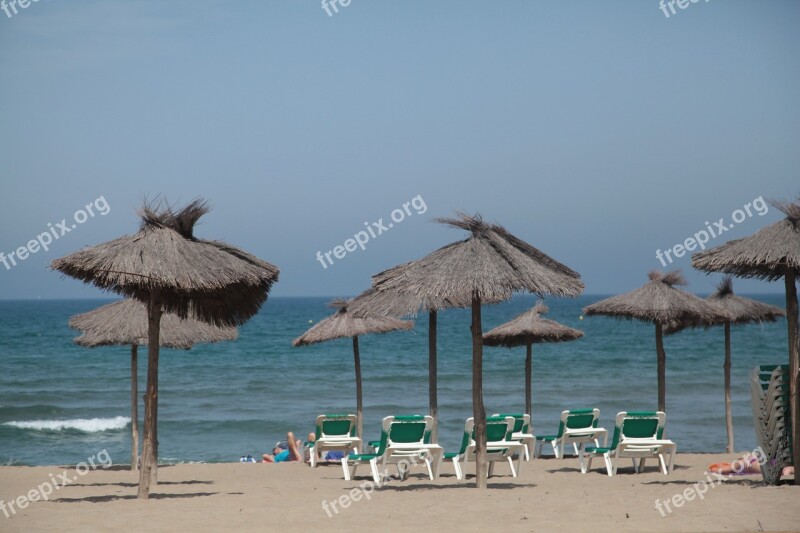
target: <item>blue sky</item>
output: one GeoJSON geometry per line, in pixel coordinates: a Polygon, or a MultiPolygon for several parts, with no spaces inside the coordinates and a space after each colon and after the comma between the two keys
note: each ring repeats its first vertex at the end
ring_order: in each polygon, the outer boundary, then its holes
{"type": "MultiPolygon", "coordinates": [[[[371,274],[426,254],[464,234],[429,221],[458,211],[479,212],[582,274],[589,294],[622,292],[642,285],[648,270],[662,267],[654,254],[681,242],[756,198],[791,199],[797,197],[800,162],[800,31],[800,2],[715,0],[693,4],[666,18],[656,0],[544,2],[401,1],[354,0],[330,18],[317,0],[250,1],[38,1],[9,18],[0,10],[0,248],[7,255],[101,196],[110,207],[8,270],[0,262],[0,299],[94,297],[102,293],[47,270],[53,258],[138,230],[136,211],[143,199],[162,195],[176,205],[202,196],[214,207],[195,232],[200,237],[228,240],[282,268],[273,296],[353,295],[368,287],[371,274]],[[428,206],[324,269],[314,256],[338,245],[418,195],[428,206]]],[[[708,245],[747,235],[782,217],[773,208],[764,217],[754,213],[708,245]]],[[[668,266],[683,269],[694,292],[708,293],[719,278],[691,271],[688,254],[668,266]]],[[[739,292],[781,292],[782,285],[739,280],[739,292]]]]}

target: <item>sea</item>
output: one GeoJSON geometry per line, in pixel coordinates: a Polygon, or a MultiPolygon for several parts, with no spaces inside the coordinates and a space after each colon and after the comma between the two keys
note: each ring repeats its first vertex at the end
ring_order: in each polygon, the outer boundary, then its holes
{"type": "MultiPolygon", "coordinates": [[[[258,314],[241,327],[237,341],[200,345],[187,350],[161,350],[158,421],[160,463],[235,462],[247,454],[259,458],[292,430],[300,437],[312,431],[317,414],[356,412],[352,343],[349,338],[306,347],[292,347],[292,340],[332,312],[328,298],[270,298],[258,314]]],[[[0,301],[0,465],[42,465],[77,464],[105,450],[115,463],[130,463],[130,347],[83,348],[72,343],[78,333],[68,328],[68,319],[112,300],[0,301]]],[[[549,318],[583,331],[585,336],[577,341],[533,345],[533,433],[554,433],[563,409],[600,408],[602,426],[612,430],[616,413],[625,410],[655,410],[658,402],[654,325],[604,317],[582,317],[582,308],[606,296],[597,295],[568,299],[547,299],[549,318]]],[[[683,332],[664,339],[667,356],[667,436],[677,443],[679,452],[724,452],[726,441],[723,380],[724,330],[720,327],[683,332]]],[[[427,314],[420,314],[412,331],[363,336],[359,340],[362,366],[365,440],[379,439],[381,419],[387,415],[426,414],[428,407],[427,314]]],[[[440,442],[447,452],[458,448],[465,421],[472,414],[470,310],[446,310],[439,313],[438,332],[440,442]]],[[[748,374],[755,365],[788,362],[786,320],[732,327],[732,392],[736,450],[747,451],[755,447],[748,374]]],[[[524,411],[524,348],[484,347],[484,400],[487,413],[524,411]]],[[[482,306],[483,328],[485,332],[535,305],[535,296],[517,296],[506,303],[482,306]]],[[[139,348],[139,397],[141,401],[146,381],[146,348],[139,348]]],[[[782,294],[748,296],[784,308],[782,294]]],[[[144,405],[139,401],[140,429],[144,405]]]]}

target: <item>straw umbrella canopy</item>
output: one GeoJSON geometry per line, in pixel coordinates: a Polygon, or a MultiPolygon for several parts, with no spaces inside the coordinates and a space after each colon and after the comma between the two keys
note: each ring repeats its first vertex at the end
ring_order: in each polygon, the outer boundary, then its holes
{"type": "Polygon", "coordinates": [[[363,438],[363,422],[362,383],[358,337],[363,335],[377,333],[384,333],[401,330],[410,330],[413,326],[413,322],[401,320],[389,317],[376,317],[358,318],[348,312],[348,300],[334,300],[329,305],[337,309],[334,314],[316,324],[299,337],[293,340],[293,347],[302,346],[342,338],[352,338],[356,386],[357,418],[357,434],[359,438],[363,438]]]}
{"type": "Polygon", "coordinates": [[[583,311],[587,316],[604,315],[625,319],[655,323],[658,382],[658,411],[665,411],[666,384],[665,375],[666,356],[663,346],[663,329],[665,325],[678,322],[699,326],[709,326],[728,318],[728,313],[694,295],[675,287],[686,283],[680,271],[673,271],[665,274],[655,271],[649,274],[649,282],[639,289],[603,300],[586,307],[583,311]]]}
{"type": "MultiPolygon", "coordinates": [[[[138,346],[148,344],[148,319],[147,308],[142,302],[126,299],[105,305],[91,311],[73,316],[68,323],[70,327],[83,333],[73,340],[78,345],[92,348],[100,346],[119,345],[130,345],[131,349],[131,470],[138,470],[138,361],[138,346]]],[[[220,327],[190,318],[182,319],[173,314],[163,314],[161,325],[160,346],[169,348],[188,349],[199,343],[235,340],[238,336],[238,330],[234,327],[220,327]]]]}
{"type": "MultiPolygon", "coordinates": [[[[725,405],[726,415],[727,445],[726,449],[729,454],[734,452],[734,443],[731,398],[731,324],[739,325],[750,323],[775,322],[777,317],[786,315],[784,311],[780,308],[734,294],[731,276],[725,276],[715,292],[706,298],[706,301],[714,304],[728,312],[730,318],[718,324],[723,324],[725,333],[725,360],[724,364],[725,384],[725,405]]],[[[665,334],[670,335],[681,331],[691,325],[677,324],[666,327],[665,334]]]]}
{"type": "Polygon", "coordinates": [[[398,305],[406,304],[406,312],[412,312],[419,309],[436,310],[451,307],[472,307],[472,395],[475,424],[477,488],[486,488],[486,416],[482,392],[482,349],[481,303],[496,303],[509,299],[515,291],[526,291],[539,295],[576,296],[582,293],[584,286],[579,274],[508,232],[499,225],[485,223],[479,215],[472,217],[460,212],[455,219],[436,219],[440,223],[470,232],[469,238],[442,247],[421,259],[397,266],[373,276],[373,287],[380,292],[388,292],[404,296],[394,301],[398,305]]]}
{"type": "Polygon", "coordinates": [[[433,419],[433,427],[431,433],[431,442],[438,442],[438,429],[437,340],[438,308],[469,307],[470,301],[459,302],[449,299],[438,303],[430,300],[425,297],[416,298],[412,295],[404,294],[389,290],[379,291],[371,287],[352,300],[348,310],[355,316],[363,317],[372,316],[392,316],[397,317],[416,316],[418,312],[428,312],[429,392],[429,413],[433,419]]]}
{"type": "MultiPolygon", "coordinates": [[[[790,409],[792,413],[792,430],[794,443],[800,442],[800,342],[798,318],[797,280],[800,275],[800,200],[790,203],[772,203],[787,216],[782,220],[761,229],[749,237],[730,241],[720,246],[692,255],[692,265],[697,269],[708,272],[721,272],[745,278],[755,278],[770,281],[784,279],[788,328],[790,379],[790,409]]],[[[800,444],[793,447],[793,463],[795,467],[795,484],[800,484],[800,444]]]]}
{"type": "Polygon", "coordinates": [[[183,318],[189,316],[221,326],[239,326],[259,311],[279,273],[278,268],[224,242],[197,239],[193,234],[195,223],[209,211],[204,201],[195,200],[179,211],[166,205],[144,206],[141,212],[141,226],[137,233],[84,249],[54,261],[52,267],[62,273],[104,289],[144,302],[148,307],[148,369],[143,448],[138,497],[144,499],[149,497],[150,485],[156,481],[157,462],[158,359],[160,342],[160,325],[162,312],[172,312],[183,318]]]}
{"type": "Polygon", "coordinates": [[[542,317],[550,309],[540,301],[533,308],[519,315],[512,320],[500,325],[483,335],[483,344],[490,346],[501,346],[509,348],[521,346],[526,346],[525,377],[526,398],[525,403],[525,413],[532,414],[532,344],[538,343],[571,341],[583,337],[583,332],[542,317]]]}

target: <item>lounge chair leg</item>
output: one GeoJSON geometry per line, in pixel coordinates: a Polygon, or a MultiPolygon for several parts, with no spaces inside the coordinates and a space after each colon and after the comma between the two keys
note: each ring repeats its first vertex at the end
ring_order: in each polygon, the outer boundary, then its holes
{"type": "Polygon", "coordinates": [[[462,480],[463,479],[463,475],[458,459],[458,457],[454,457],[453,460],[454,468],[456,476],[458,480],[462,480]]]}
{"type": "Polygon", "coordinates": [[[370,464],[372,472],[374,482],[377,483],[375,484],[380,483],[380,476],[378,470],[377,462],[377,458],[373,458],[375,459],[370,460],[370,464]]]}
{"type": "Polygon", "coordinates": [[[579,448],[577,443],[573,443],[573,447],[574,449],[575,455],[578,455],[579,453],[579,448]]]}
{"type": "Polygon", "coordinates": [[[610,477],[616,474],[616,462],[613,462],[608,454],[604,454],[604,458],[606,466],[608,476],[610,477]]]}
{"type": "Polygon", "coordinates": [[[512,477],[517,477],[517,471],[514,465],[513,459],[510,455],[509,457],[507,457],[510,467],[512,475],[512,477]]]}
{"type": "Polygon", "coordinates": [[[588,455],[588,457],[586,463],[585,469],[586,470],[582,469],[582,473],[586,474],[589,470],[590,471],[594,455],[588,455]]]}
{"type": "MultiPolygon", "coordinates": [[[[486,477],[491,477],[494,475],[495,461],[490,461],[488,468],[488,476],[486,477]]],[[[476,470],[477,468],[477,461],[476,463],[476,470]]],[[[477,473],[476,471],[476,475],[477,477],[477,473]]]]}
{"type": "Polygon", "coordinates": [[[429,477],[432,480],[436,479],[435,478],[434,473],[431,463],[431,459],[428,455],[425,458],[425,463],[428,471],[429,477]]]}
{"type": "Polygon", "coordinates": [[[348,463],[348,458],[344,456],[341,460],[343,469],[344,479],[348,481],[352,480],[351,479],[351,476],[349,467],[347,463],[348,463]]]}

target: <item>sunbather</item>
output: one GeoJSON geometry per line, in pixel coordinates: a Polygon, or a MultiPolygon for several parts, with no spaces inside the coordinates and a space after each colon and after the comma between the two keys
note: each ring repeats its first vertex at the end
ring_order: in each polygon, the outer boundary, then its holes
{"type": "MultiPolygon", "coordinates": [[[[262,457],[262,463],[276,463],[294,461],[304,461],[303,444],[301,440],[295,438],[294,434],[291,431],[287,433],[286,445],[285,449],[281,447],[282,443],[275,447],[272,454],[265,453],[262,457]]],[[[309,434],[309,440],[314,441],[314,434],[309,434]]]]}
{"type": "MultiPolygon", "coordinates": [[[[712,464],[708,467],[708,471],[720,474],[726,474],[730,475],[761,474],[761,461],[764,457],[754,453],[747,453],[730,463],[725,462],[712,464]]],[[[781,476],[794,476],[794,466],[787,466],[782,469],[781,476]]]]}

